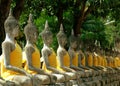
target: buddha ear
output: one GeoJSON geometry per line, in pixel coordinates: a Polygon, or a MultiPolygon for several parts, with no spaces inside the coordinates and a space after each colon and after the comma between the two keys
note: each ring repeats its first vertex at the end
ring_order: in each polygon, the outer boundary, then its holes
{"type": "Polygon", "coordinates": [[[29,16],[28,23],[32,23],[33,21],[32,14],[30,12],[29,16]]]}

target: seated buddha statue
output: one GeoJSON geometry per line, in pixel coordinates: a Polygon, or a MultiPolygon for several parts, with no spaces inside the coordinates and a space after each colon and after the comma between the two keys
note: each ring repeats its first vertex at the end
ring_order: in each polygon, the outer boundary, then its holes
{"type": "Polygon", "coordinates": [[[94,59],[93,50],[89,49],[89,47],[88,45],[86,52],[85,51],[86,62],[86,66],[91,69],[92,69],[94,73],[92,74],[95,75],[100,75],[101,72],[100,69],[94,66],[94,59]]]}
{"type": "Polygon", "coordinates": [[[107,65],[106,67],[108,71],[108,73],[112,73],[111,74],[115,71],[114,70],[112,67],[112,59],[110,58],[112,58],[109,52],[106,52],[109,54],[106,55],[107,65]]]}
{"type": "Polygon", "coordinates": [[[94,60],[93,62],[95,67],[99,69],[100,70],[102,70],[106,68],[103,66],[104,64],[104,57],[102,55],[102,50],[98,49],[100,48],[98,47],[97,46],[93,54],[94,60]]]}
{"type": "MultiPolygon", "coordinates": [[[[71,68],[75,70],[81,74],[81,77],[84,77],[82,76],[87,77],[88,75],[89,74],[85,71],[88,71],[78,66],[78,60],[79,62],[78,56],[79,58],[79,53],[77,51],[78,43],[77,39],[78,41],[78,37],[76,37],[75,38],[74,33],[72,29],[72,33],[69,39],[70,43],[70,46],[68,51],[70,58],[70,68],[71,68]]],[[[84,63],[83,62],[83,64],[84,64],[84,63]]]]}
{"type": "Polygon", "coordinates": [[[114,57],[115,65],[115,69],[116,67],[119,71],[120,67],[120,56],[119,51],[116,51],[116,56],[114,57]]]}
{"type": "Polygon", "coordinates": [[[26,43],[23,54],[23,59],[25,63],[24,69],[29,73],[33,75],[34,79],[33,80],[34,85],[37,86],[45,85],[50,84],[55,84],[56,80],[56,77],[47,73],[43,70],[41,68],[40,58],[40,54],[39,50],[36,45],[37,40],[38,36],[38,31],[36,27],[33,23],[32,14],[29,15],[28,24],[25,26],[24,31],[26,39],[26,43]]]}
{"type": "Polygon", "coordinates": [[[78,41],[77,44],[78,44],[77,48],[78,58],[79,62],[78,60],[78,66],[83,69],[88,71],[92,71],[92,69],[86,66],[86,59],[85,52],[81,49],[84,47],[83,44],[79,39],[79,36],[77,40],[78,41]]]}
{"type": "Polygon", "coordinates": [[[67,84],[67,83],[69,79],[66,77],[68,76],[58,70],[57,70],[56,66],[57,67],[56,53],[55,52],[51,46],[53,38],[53,35],[49,28],[48,21],[46,21],[45,25],[45,29],[43,30],[41,34],[43,41],[44,45],[41,52],[42,53],[42,57],[44,60],[43,64],[42,69],[48,73],[56,76],[57,78],[56,84],[57,83],[62,84],[60,83],[66,84],[67,84]]]}
{"type": "Polygon", "coordinates": [[[20,86],[32,86],[31,79],[32,75],[31,75],[25,71],[22,67],[22,50],[21,48],[15,39],[18,35],[19,31],[19,25],[18,21],[14,18],[12,14],[12,10],[11,9],[9,15],[5,21],[4,26],[6,35],[5,39],[2,43],[2,53],[1,60],[2,58],[1,63],[1,74],[2,78],[6,79],[4,80],[9,80],[20,86]]]}
{"type": "Polygon", "coordinates": [[[62,72],[63,72],[69,76],[71,77],[71,79],[75,81],[78,80],[79,76],[80,77],[75,70],[71,69],[70,66],[70,58],[68,53],[66,49],[64,48],[67,43],[67,38],[63,30],[63,27],[61,23],[60,30],[57,35],[57,38],[59,46],[57,50],[57,69],[62,72]]]}

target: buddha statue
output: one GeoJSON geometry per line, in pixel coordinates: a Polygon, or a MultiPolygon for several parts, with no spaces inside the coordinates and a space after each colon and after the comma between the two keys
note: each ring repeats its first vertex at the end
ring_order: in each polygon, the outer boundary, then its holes
{"type": "Polygon", "coordinates": [[[93,55],[89,50],[88,52],[89,48],[88,50],[89,46],[84,44],[83,46],[82,42],[78,39],[78,47],[77,51],[78,53],[79,59],[78,63],[79,61],[79,67],[85,70],[86,75],[87,73],[87,78],[86,78],[84,83],[87,83],[87,85],[92,85],[97,84],[98,85],[99,84],[100,85],[99,79],[98,81],[96,77],[98,76],[98,72],[93,66],[94,64],[93,59],[93,55]],[[84,53],[82,49],[86,48],[88,49],[86,50],[84,50],[84,53]],[[91,83],[88,83],[89,82],[91,83]]]}
{"type": "Polygon", "coordinates": [[[86,70],[92,71],[89,67],[85,66],[88,65],[86,63],[86,59],[85,52],[81,49],[83,48],[83,44],[81,40],[80,42],[79,35],[77,39],[78,43],[77,41],[78,47],[77,45],[77,50],[76,50],[78,54],[78,58],[79,62],[78,60],[78,66],[83,69],[86,70]]]}
{"type": "Polygon", "coordinates": [[[31,79],[32,76],[28,73],[22,68],[22,50],[21,48],[15,39],[16,36],[17,38],[19,30],[19,25],[18,21],[14,18],[12,14],[12,10],[11,9],[9,15],[5,21],[4,26],[6,35],[5,39],[2,43],[2,54],[1,59],[2,57],[1,64],[1,73],[2,79],[3,77],[6,81],[7,80],[11,81],[20,86],[32,86],[31,79]]]}
{"type": "Polygon", "coordinates": [[[106,59],[107,65],[106,67],[108,71],[108,73],[112,73],[112,68],[110,67],[111,61],[110,57],[109,59],[110,56],[106,55],[106,59]]]}
{"type": "Polygon", "coordinates": [[[40,58],[40,54],[39,50],[36,45],[36,43],[38,36],[38,32],[36,27],[33,23],[32,14],[29,15],[28,24],[25,26],[24,31],[26,39],[26,43],[23,54],[23,59],[25,60],[23,60],[25,63],[24,69],[29,73],[33,75],[34,79],[33,80],[34,85],[37,86],[52,84],[55,84],[56,80],[56,77],[47,73],[43,70],[41,68],[40,58]]]}
{"type": "Polygon", "coordinates": [[[91,75],[92,77],[97,75],[98,74],[97,71],[93,66],[93,56],[91,52],[89,51],[90,49],[88,48],[90,48],[88,44],[84,44],[78,39],[79,42],[77,43],[79,44],[78,47],[77,51],[79,55],[79,67],[84,69],[85,70],[90,73],[90,77],[91,75]],[[84,51],[82,50],[84,47],[84,51]]]}
{"type": "MultiPolygon", "coordinates": [[[[77,80],[79,80],[80,76],[76,71],[70,68],[70,58],[68,53],[66,49],[64,48],[67,43],[67,38],[63,30],[63,27],[61,23],[60,30],[57,35],[57,38],[59,46],[57,50],[57,69],[62,72],[66,74],[72,78],[70,79],[75,81],[74,82],[77,80]]],[[[77,81],[76,84],[78,84],[77,81]]]]}
{"type": "Polygon", "coordinates": [[[93,66],[99,70],[104,71],[102,70],[107,69],[103,66],[104,62],[104,57],[103,57],[101,52],[103,52],[98,48],[100,47],[96,47],[93,53],[93,55],[94,59],[93,57],[94,61],[93,60],[94,65],[93,66]]]}
{"type": "Polygon", "coordinates": [[[72,29],[72,33],[69,40],[70,44],[69,50],[68,51],[70,58],[70,68],[74,69],[74,71],[75,69],[77,73],[78,71],[81,75],[81,78],[82,82],[80,82],[84,85],[93,85],[93,79],[92,81],[90,75],[93,76],[91,75],[92,71],[90,71],[90,70],[86,68],[86,69],[83,67],[79,67],[78,64],[79,59],[78,61],[80,50],[78,53],[77,49],[79,45],[77,44],[79,44],[78,41],[78,37],[76,37],[75,38],[74,33],[72,29]]]}
{"type": "Polygon", "coordinates": [[[113,59],[112,55],[110,51],[106,52],[107,56],[106,60],[107,58],[107,67],[105,68],[107,68],[109,73],[111,74],[114,73],[113,64],[113,59]]]}
{"type": "Polygon", "coordinates": [[[94,49],[91,49],[91,47],[89,47],[89,44],[86,49],[86,54],[85,52],[86,60],[86,66],[91,69],[94,70],[94,74],[96,75],[100,75],[101,74],[101,70],[98,68],[94,66],[94,54],[93,56],[94,49]]]}
{"type": "Polygon", "coordinates": [[[72,29],[72,33],[69,40],[70,40],[70,46],[68,51],[70,58],[70,68],[71,68],[77,71],[81,74],[81,77],[88,77],[88,73],[85,71],[88,71],[84,69],[79,67],[78,64],[79,59],[78,61],[79,53],[77,51],[78,43],[77,39],[78,41],[78,38],[74,36],[74,33],[72,29]]]}
{"type": "Polygon", "coordinates": [[[119,71],[120,69],[120,56],[119,51],[116,51],[116,55],[114,59],[115,61],[115,66],[119,71]]]}
{"type": "MultiPolygon", "coordinates": [[[[67,77],[68,76],[56,69],[57,65],[56,54],[54,50],[53,51],[53,47],[52,49],[51,46],[53,39],[53,35],[49,28],[48,21],[46,21],[45,25],[45,29],[43,30],[41,34],[43,41],[44,45],[41,52],[42,52],[42,57],[44,60],[43,64],[42,69],[51,74],[56,76],[57,78],[57,79],[56,83],[59,84],[65,84],[65,86],[67,86],[66,84],[70,83],[67,81],[71,79],[67,77]]],[[[71,85],[67,85],[69,86],[71,85]]]]}
{"type": "MultiPolygon", "coordinates": [[[[84,48],[86,49],[84,53],[80,50],[78,50],[80,57],[79,57],[80,59],[83,55],[85,58],[85,63],[86,65],[85,66],[81,65],[78,66],[81,67],[88,71],[89,71],[89,76],[91,77],[92,81],[91,80],[92,85],[95,84],[96,85],[100,85],[101,84],[99,80],[102,78],[100,74],[101,74],[101,72],[98,68],[94,67],[94,62],[93,51],[89,45],[90,44],[86,44],[84,48]],[[80,51],[81,51],[81,52],[80,53],[80,51]]],[[[80,49],[80,48],[79,47],[79,49],[80,49]]],[[[81,61],[80,60],[80,62],[81,62],[81,61]]]]}

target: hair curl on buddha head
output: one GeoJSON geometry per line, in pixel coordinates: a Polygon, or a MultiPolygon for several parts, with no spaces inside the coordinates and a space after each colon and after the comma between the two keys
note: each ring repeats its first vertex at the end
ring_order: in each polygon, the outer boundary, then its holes
{"type": "Polygon", "coordinates": [[[78,41],[78,37],[74,35],[74,32],[72,28],[70,39],[69,37],[70,44],[71,44],[76,41],[77,42],[78,41]]]}
{"type": "Polygon", "coordinates": [[[6,34],[7,33],[11,32],[12,30],[13,32],[13,28],[14,30],[16,26],[19,26],[18,22],[14,17],[12,13],[12,9],[10,9],[9,15],[5,21],[4,24],[6,34]]]}
{"type": "Polygon", "coordinates": [[[31,35],[34,35],[32,34],[37,33],[38,35],[38,31],[36,27],[33,23],[32,14],[29,14],[28,24],[25,26],[24,31],[26,38],[26,39],[30,39],[31,37],[31,35]]]}
{"type": "Polygon", "coordinates": [[[63,30],[63,25],[61,23],[60,28],[60,30],[57,35],[57,39],[60,40],[65,37],[66,37],[66,36],[63,30]]]}
{"type": "Polygon", "coordinates": [[[41,33],[42,40],[43,38],[44,40],[53,34],[52,33],[50,30],[48,23],[48,21],[46,19],[45,27],[43,31],[41,33]]]}

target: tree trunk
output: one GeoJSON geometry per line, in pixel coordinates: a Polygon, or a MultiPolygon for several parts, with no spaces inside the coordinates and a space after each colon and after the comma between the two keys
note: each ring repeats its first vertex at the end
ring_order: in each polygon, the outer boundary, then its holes
{"type": "Polygon", "coordinates": [[[57,14],[58,20],[59,26],[62,22],[63,24],[63,10],[61,6],[58,11],[58,16],[57,14]]]}
{"type": "MultiPolygon", "coordinates": [[[[1,0],[0,5],[0,30],[1,28],[0,35],[0,46],[1,46],[1,42],[2,43],[5,37],[4,23],[8,15],[11,3],[12,0],[1,0]]],[[[24,6],[24,0],[18,0],[14,9],[13,14],[17,20],[18,19],[19,19],[20,16],[24,6]]],[[[1,47],[0,48],[0,53],[1,55],[2,51],[1,47]]]]}
{"type": "Polygon", "coordinates": [[[81,33],[81,28],[83,20],[79,17],[73,17],[75,18],[74,23],[73,27],[74,25],[73,29],[74,27],[74,32],[75,36],[76,36],[81,33]]]}
{"type": "MultiPolygon", "coordinates": [[[[81,34],[81,28],[83,23],[87,16],[91,11],[92,5],[89,6],[87,10],[85,10],[86,8],[86,4],[87,0],[84,0],[78,5],[79,4],[75,5],[74,10],[75,8],[74,13],[74,25],[73,25],[75,37],[76,36],[79,34],[81,34]],[[79,10],[80,12],[76,14],[75,10],[76,12],[76,8],[77,10],[81,4],[81,9],[79,10]]],[[[77,2],[76,1],[76,3],[77,3],[77,2]]]]}
{"type": "Polygon", "coordinates": [[[58,2],[59,5],[57,6],[59,6],[57,11],[57,15],[56,15],[58,19],[58,21],[59,27],[62,22],[63,24],[63,7],[61,1],[58,2]]]}
{"type": "Polygon", "coordinates": [[[75,8],[74,13],[74,25],[73,26],[74,30],[74,34],[77,36],[79,33],[80,35],[80,30],[82,25],[84,14],[85,7],[86,3],[86,0],[84,0],[80,3],[81,2],[78,0],[75,5],[74,10],[75,8]],[[79,7],[81,4],[81,8],[77,14],[76,13],[75,11],[78,9],[79,9],[79,7]],[[79,4],[77,4],[78,2],[79,1],[79,4]]]}
{"type": "Polygon", "coordinates": [[[24,1],[26,0],[17,0],[16,5],[13,11],[13,14],[16,19],[19,20],[19,19],[24,7],[24,1]]]}
{"type": "MultiPolygon", "coordinates": [[[[0,46],[1,46],[1,42],[2,43],[5,37],[4,24],[4,22],[8,15],[10,6],[12,0],[1,0],[0,7],[0,30],[1,28],[0,35],[0,46]]],[[[0,53],[1,55],[2,51],[1,47],[0,48],[0,53]]]]}

